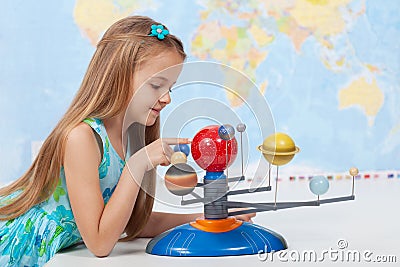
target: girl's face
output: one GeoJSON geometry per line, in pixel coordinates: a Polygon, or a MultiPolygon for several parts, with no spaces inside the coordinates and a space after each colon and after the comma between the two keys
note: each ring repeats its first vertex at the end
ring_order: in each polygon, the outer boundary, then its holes
{"type": "Polygon", "coordinates": [[[162,109],[171,102],[170,94],[170,90],[177,79],[182,69],[183,58],[175,51],[165,51],[153,57],[140,66],[134,75],[133,90],[133,94],[132,99],[127,109],[125,121],[132,122],[130,123],[137,122],[144,125],[149,126],[154,124],[162,109]]]}

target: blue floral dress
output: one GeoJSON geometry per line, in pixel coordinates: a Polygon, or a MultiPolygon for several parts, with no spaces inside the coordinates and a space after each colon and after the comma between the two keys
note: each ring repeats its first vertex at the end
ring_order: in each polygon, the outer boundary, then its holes
{"type": "MultiPolygon", "coordinates": [[[[60,178],[58,184],[53,194],[45,201],[34,206],[24,214],[14,219],[7,221],[0,221],[0,267],[13,266],[42,266],[54,256],[58,251],[81,241],[82,239],[77,227],[71,208],[68,196],[64,171],[61,167],[60,178]]],[[[103,144],[103,152],[102,160],[99,166],[99,175],[101,190],[105,204],[108,202],[118,182],[125,164],[111,145],[106,130],[102,121],[98,119],[85,119],[84,122],[91,126],[100,136],[103,144]]],[[[10,195],[0,198],[0,205],[3,205],[21,192],[16,192],[10,195]]]]}

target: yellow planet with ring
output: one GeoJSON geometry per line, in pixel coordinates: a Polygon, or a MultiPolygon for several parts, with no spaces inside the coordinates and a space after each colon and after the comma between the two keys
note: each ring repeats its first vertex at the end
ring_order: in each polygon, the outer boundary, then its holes
{"type": "Polygon", "coordinates": [[[284,133],[277,132],[277,133],[272,134],[265,139],[262,145],[260,145],[256,148],[261,151],[266,160],[273,165],[279,166],[284,165],[291,161],[296,153],[298,153],[300,150],[295,144],[292,138],[288,135],[284,133]]]}

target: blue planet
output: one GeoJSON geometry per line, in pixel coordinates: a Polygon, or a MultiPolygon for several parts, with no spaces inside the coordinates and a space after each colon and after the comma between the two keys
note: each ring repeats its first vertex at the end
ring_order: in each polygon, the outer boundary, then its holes
{"type": "Polygon", "coordinates": [[[186,144],[179,144],[174,146],[174,152],[182,152],[187,156],[189,156],[190,152],[190,147],[186,144]]]}
{"type": "Polygon", "coordinates": [[[324,176],[315,176],[310,180],[309,187],[312,193],[316,195],[322,195],[326,193],[328,191],[329,187],[329,183],[328,179],[324,176]]]}
{"type": "Polygon", "coordinates": [[[235,130],[233,126],[229,124],[225,124],[221,126],[220,127],[218,130],[218,134],[221,139],[226,140],[232,140],[230,139],[234,138],[235,132],[235,130]]]}

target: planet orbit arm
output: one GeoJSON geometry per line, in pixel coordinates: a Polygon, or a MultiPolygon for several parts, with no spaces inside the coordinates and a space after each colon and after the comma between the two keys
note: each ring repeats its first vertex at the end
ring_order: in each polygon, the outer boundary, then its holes
{"type": "Polygon", "coordinates": [[[350,195],[352,196],[341,197],[326,199],[319,200],[319,203],[322,204],[338,202],[351,200],[355,200],[355,195],[350,195]]]}
{"type": "Polygon", "coordinates": [[[227,192],[227,195],[235,195],[249,193],[253,193],[267,191],[271,191],[271,186],[266,186],[268,187],[260,187],[253,190],[254,189],[244,189],[232,191],[227,192]]]}
{"type": "MultiPolygon", "coordinates": [[[[266,186],[268,187],[261,187],[253,190],[251,189],[245,189],[233,191],[230,191],[225,194],[218,196],[220,198],[226,195],[236,195],[240,194],[253,193],[267,191],[271,191],[271,186],[266,186]]],[[[203,202],[203,203],[212,202],[216,200],[217,199],[205,198],[196,198],[198,199],[183,200],[181,201],[181,205],[186,205],[203,202]]]]}
{"type": "Polygon", "coordinates": [[[234,216],[239,215],[252,213],[268,211],[273,210],[275,209],[267,208],[254,208],[252,209],[248,209],[239,211],[231,212],[228,213],[228,216],[234,216]]]}
{"type": "MultiPolygon", "coordinates": [[[[233,205],[248,205],[247,207],[251,206],[256,207],[252,204],[260,205],[265,205],[274,206],[275,204],[274,202],[261,202],[257,203],[245,202],[227,201],[223,202],[225,203],[230,207],[240,207],[238,206],[230,206],[233,205]],[[249,205],[247,204],[251,204],[252,205],[249,205]]],[[[343,201],[354,200],[356,196],[348,196],[344,197],[341,197],[326,199],[319,200],[319,203],[322,204],[338,202],[343,201]]],[[[276,204],[279,205],[290,205],[295,204],[314,203],[318,203],[317,199],[316,201],[296,202],[297,201],[291,202],[277,202],[276,204]]]]}
{"type": "Polygon", "coordinates": [[[192,191],[190,194],[197,199],[202,199],[202,197],[197,194],[196,193],[192,191]]]}
{"type": "MultiPolygon", "coordinates": [[[[230,208],[237,207],[255,207],[254,205],[265,207],[268,209],[264,210],[257,210],[257,212],[289,208],[305,206],[317,206],[321,204],[331,203],[345,201],[352,200],[356,199],[354,195],[350,196],[342,197],[320,200],[319,201],[300,202],[280,202],[282,203],[276,202],[277,206],[275,208],[275,203],[257,203],[235,202],[224,202],[228,204],[230,208]],[[273,206],[273,209],[268,208],[273,206]]],[[[181,205],[188,205],[198,203],[212,202],[214,199],[206,198],[195,198],[197,199],[183,200],[181,201],[181,205]]]]}
{"type": "MultiPolygon", "coordinates": [[[[233,191],[230,191],[225,194],[219,195],[218,198],[220,198],[226,195],[236,195],[240,194],[253,193],[267,191],[271,191],[271,186],[266,186],[268,187],[262,187],[254,189],[255,190],[249,189],[245,189],[233,191]]],[[[205,198],[196,198],[198,199],[183,200],[181,201],[181,205],[187,205],[201,202],[205,203],[208,202],[212,202],[216,200],[217,199],[205,198]]]]}
{"type": "Polygon", "coordinates": [[[272,211],[274,211],[282,209],[292,208],[306,206],[319,206],[319,203],[316,201],[311,201],[308,203],[305,202],[301,203],[299,201],[299,204],[290,204],[280,205],[278,202],[276,207],[274,206],[266,205],[263,207],[250,209],[232,212],[230,212],[229,211],[228,216],[234,216],[244,214],[259,212],[272,211]]]}
{"type": "MultiPolygon", "coordinates": [[[[241,202],[227,201],[222,203],[226,203],[228,208],[252,207],[257,207],[265,211],[287,208],[305,206],[317,206],[319,205],[317,201],[301,202],[293,202],[281,203],[277,203],[277,206],[275,207],[274,203],[253,203],[241,202]]],[[[211,199],[201,198],[196,198],[198,199],[183,200],[181,201],[181,205],[186,205],[203,202],[211,202],[211,199]]]]}
{"type": "Polygon", "coordinates": [[[226,201],[228,208],[241,207],[255,207],[254,209],[242,210],[228,213],[228,216],[236,216],[236,215],[252,213],[257,212],[261,212],[275,210],[291,208],[306,206],[318,206],[321,204],[331,203],[338,202],[346,201],[355,199],[354,195],[349,196],[333,198],[329,199],[325,199],[317,201],[299,202],[286,202],[281,203],[277,202],[275,207],[275,203],[251,203],[239,202],[239,204],[236,202],[232,202],[226,201]]]}
{"type": "Polygon", "coordinates": [[[181,205],[188,205],[192,204],[205,202],[204,201],[204,199],[202,198],[198,199],[194,199],[184,200],[181,201],[181,205]]]}
{"type": "Polygon", "coordinates": [[[242,181],[245,180],[245,176],[239,176],[235,177],[227,178],[227,181],[230,182],[242,181]]]}
{"type": "Polygon", "coordinates": [[[216,200],[217,199],[207,198],[199,198],[195,199],[183,200],[181,202],[181,205],[188,205],[198,203],[210,203],[216,200]]]}
{"type": "Polygon", "coordinates": [[[227,201],[225,202],[228,208],[248,208],[250,207],[262,209],[264,211],[274,210],[288,208],[306,206],[317,206],[320,204],[316,201],[300,202],[290,202],[276,203],[276,207],[274,203],[257,203],[237,202],[227,201]]]}

